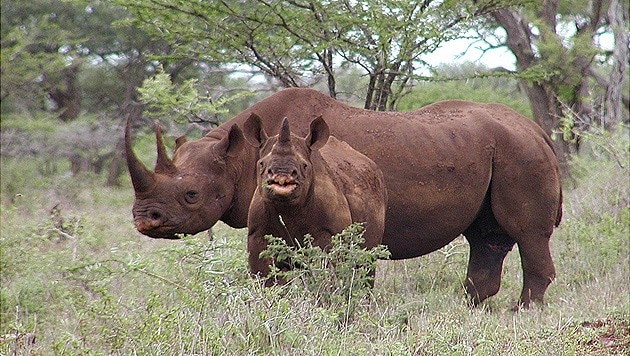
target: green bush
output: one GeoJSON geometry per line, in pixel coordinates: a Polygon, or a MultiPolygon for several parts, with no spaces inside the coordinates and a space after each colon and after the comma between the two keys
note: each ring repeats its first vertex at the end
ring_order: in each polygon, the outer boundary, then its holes
{"type": "Polygon", "coordinates": [[[340,311],[340,320],[347,322],[353,318],[355,310],[362,300],[369,294],[374,282],[374,275],[378,259],[389,258],[389,252],[383,244],[369,250],[361,247],[364,242],[363,233],[364,227],[360,224],[356,223],[349,226],[340,233],[332,236],[330,249],[324,251],[318,246],[313,245],[313,237],[309,235],[305,236],[303,245],[292,248],[282,239],[269,235],[264,237],[268,240],[268,248],[260,254],[261,258],[274,260],[275,264],[271,266],[269,278],[287,281],[303,286],[321,306],[329,307],[333,306],[340,311]],[[278,265],[290,267],[279,269],[278,265]]]}

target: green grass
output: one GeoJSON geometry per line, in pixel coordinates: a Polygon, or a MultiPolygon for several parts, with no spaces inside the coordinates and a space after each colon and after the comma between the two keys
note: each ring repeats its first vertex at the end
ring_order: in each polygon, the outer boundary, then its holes
{"type": "Polygon", "coordinates": [[[128,182],[125,188],[103,188],[104,177],[90,175],[70,176],[60,171],[52,173],[39,170],[37,158],[2,159],[2,200],[0,250],[0,354],[177,354],[362,355],[489,355],[551,355],[628,354],[630,350],[630,221],[628,168],[621,168],[611,160],[598,157],[575,161],[574,169],[580,172],[575,182],[565,189],[565,219],[552,238],[552,249],[558,276],[546,295],[547,306],[516,313],[510,311],[520,292],[522,278],[517,248],[507,256],[501,292],[473,311],[467,307],[463,285],[468,251],[465,240],[460,237],[439,252],[406,261],[379,261],[374,292],[358,301],[351,322],[341,320],[343,303],[322,303],[315,294],[295,283],[269,289],[247,275],[244,231],[217,224],[212,242],[204,232],[177,242],[148,239],[134,231],[130,211],[133,195],[128,182]]]}

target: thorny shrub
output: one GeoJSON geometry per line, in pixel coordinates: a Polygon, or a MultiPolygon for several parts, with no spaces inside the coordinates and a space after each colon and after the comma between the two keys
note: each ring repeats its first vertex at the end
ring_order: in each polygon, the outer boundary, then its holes
{"type": "Polygon", "coordinates": [[[355,223],[349,226],[340,233],[332,236],[330,248],[326,251],[317,246],[313,246],[313,237],[309,235],[305,236],[303,244],[294,248],[288,245],[283,239],[267,235],[268,247],[260,254],[261,258],[274,260],[275,264],[271,266],[269,278],[288,281],[293,284],[303,285],[305,289],[321,306],[330,307],[338,307],[340,320],[347,322],[351,320],[357,307],[370,294],[374,281],[374,273],[378,259],[386,259],[391,255],[384,244],[368,250],[362,247],[364,241],[363,234],[364,228],[362,224],[355,223]],[[277,267],[278,265],[289,266],[289,269],[277,267]]]}

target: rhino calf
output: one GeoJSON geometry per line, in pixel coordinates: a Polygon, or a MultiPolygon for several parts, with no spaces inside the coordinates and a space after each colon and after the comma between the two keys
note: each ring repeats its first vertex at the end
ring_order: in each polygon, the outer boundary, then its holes
{"type": "Polygon", "coordinates": [[[311,122],[309,134],[304,138],[291,134],[288,120],[284,118],[279,134],[268,138],[257,115],[252,115],[245,123],[244,127],[246,139],[261,149],[257,169],[257,187],[249,208],[248,219],[248,238],[247,243],[250,270],[253,275],[267,276],[271,262],[258,257],[267,245],[265,234],[283,238],[290,247],[302,242],[304,235],[309,234],[313,237],[313,245],[325,249],[330,245],[332,235],[337,234],[353,222],[364,223],[364,247],[369,249],[382,243],[387,195],[382,172],[372,160],[352,148],[348,144],[329,135],[329,127],[320,116],[311,122]]]}

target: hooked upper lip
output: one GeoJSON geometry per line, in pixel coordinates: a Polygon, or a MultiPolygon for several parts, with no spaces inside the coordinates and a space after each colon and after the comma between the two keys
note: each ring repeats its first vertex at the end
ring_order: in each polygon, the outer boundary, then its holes
{"type": "Polygon", "coordinates": [[[267,190],[275,195],[286,196],[293,192],[297,187],[299,185],[293,177],[285,176],[275,176],[270,178],[265,181],[267,190]]]}
{"type": "Polygon", "coordinates": [[[293,185],[297,184],[296,179],[290,176],[280,175],[275,175],[272,177],[268,178],[266,182],[269,184],[277,184],[282,186],[287,185],[293,185]]]}
{"type": "Polygon", "coordinates": [[[179,238],[174,231],[176,227],[170,226],[155,226],[140,219],[135,219],[135,226],[138,231],[147,236],[154,238],[173,239],[177,239],[179,238]]]}

